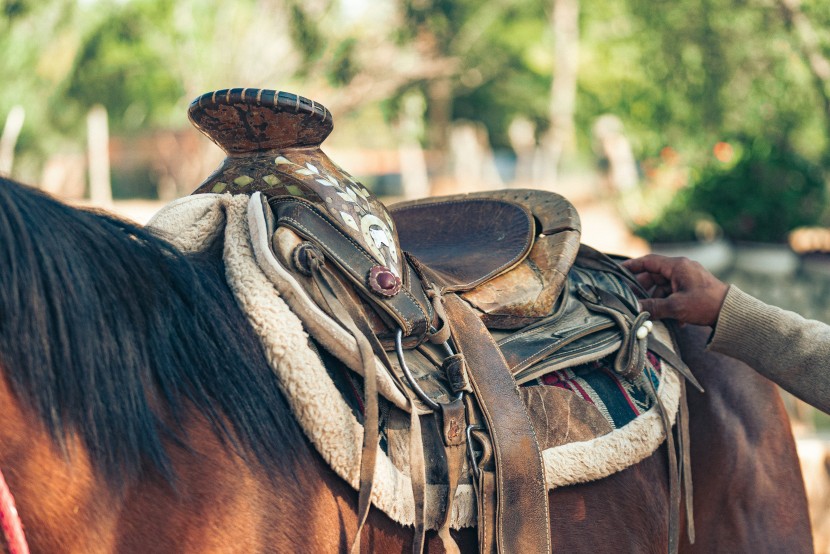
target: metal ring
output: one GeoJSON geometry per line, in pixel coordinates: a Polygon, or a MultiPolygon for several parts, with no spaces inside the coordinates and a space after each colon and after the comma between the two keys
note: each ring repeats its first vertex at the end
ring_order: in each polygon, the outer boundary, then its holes
{"type": "MultiPolygon", "coordinates": [[[[396,353],[399,363],[410,386],[419,398],[423,402],[433,411],[438,411],[440,408],[440,404],[436,402],[427,395],[419,385],[407,365],[404,358],[402,343],[402,331],[399,327],[396,332],[395,339],[395,347],[396,353]]],[[[455,355],[454,350],[448,341],[442,344],[449,356],[455,355]]],[[[455,400],[463,399],[465,391],[461,390],[455,400]]]]}
{"type": "Polygon", "coordinates": [[[397,356],[399,363],[410,386],[422,402],[428,406],[431,410],[436,411],[440,410],[440,405],[429,397],[418,384],[404,360],[402,342],[402,329],[397,329],[395,337],[395,347],[397,356]]]}
{"type": "MultiPolygon", "coordinates": [[[[452,356],[456,354],[456,353],[450,344],[449,341],[445,341],[442,345],[445,349],[448,355],[448,356],[452,356]]],[[[434,334],[438,331],[437,330],[434,326],[430,326],[430,333],[434,334]]]]}

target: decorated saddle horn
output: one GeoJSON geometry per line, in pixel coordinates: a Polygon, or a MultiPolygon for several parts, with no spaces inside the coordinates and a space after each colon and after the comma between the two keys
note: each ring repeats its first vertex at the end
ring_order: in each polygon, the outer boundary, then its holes
{"type": "Polygon", "coordinates": [[[261,89],[237,88],[206,93],[192,102],[187,113],[193,124],[229,155],[224,162],[194,193],[235,193],[248,194],[259,191],[270,197],[291,197],[304,199],[320,208],[340,230],[354,240],[397,277],[401,277],[402,257],[393,220],[382,203],[364,186],[329,159],[319,147],[333,129],[332,115],[324,106],[306,98],[289,93],[261,89]]]}
{"type": "Polygon", "coordinates": [[[332,262],[347,279],[346,284],[360,292],[360,302],[372,305],[369,317],[377,334],[389,341],[399,328],[410,343],[423,341],[433,321],[432,308],[416,276],[404,261],[394,221],[382,203],[363,185],[329,159],[319,147],[333,129],[332,115],[323,105],[294,94],[260,89],[237,88],[205,93],[190,104],[188,114],[193,124],[228,154],[223,163],[194,193],[217,193],[250,194],[259,191],[267,197],[276,218],[276,226],[289,229],[308,244],[300,249],[296,237],[278,236],[283,242],[274,246],[301,273],[310,273],[308,255],[317,252],[332,262]]]}

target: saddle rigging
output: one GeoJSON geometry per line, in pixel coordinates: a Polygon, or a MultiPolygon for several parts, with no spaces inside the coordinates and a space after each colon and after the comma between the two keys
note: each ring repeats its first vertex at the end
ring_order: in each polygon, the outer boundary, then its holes
{"type": "MultiPolygon", "coordinates": [[[[648,315],[637,310],[634,279],[611,260],[579,244],[579,219],[574,207],[559,195],[538,191],[512,190],[407,202],[386,209],[367,189],[332,162],[318,147],[333,129],[331,114],[322,105],[292,94],[259,89],[231,89],[205,94],[192,102],[188,114],[196,126],[230,155],[194,193],[264,194],[264,208],[273,254],[313,303],[353,339],[347,352],[333,347],[324,327],[310,321],[309,333],[363,378],[364,430],[358,512],[361,528],[369,511],[379,424],[378,385],[385,378],[394,385],[394,404],[409,413],[411,478],[417,513],[414,551],[423,550],[426,467],[420,417],[436,417],[444,452],[440,460],[448,485],[444,522],[439,533],[449,551],[454,551],[448,525],[456,486],[467,469],[476,491],[481,552],[551,552],[548,497],[541,451],[519,385],[553,370],[614,354],[614,371],[632,380],[640,377],[649,348],[681,370],[685,367],[667,346],[653,339],[648,315]]],[[[679,500],[677,479],[672,486],[674,504],[679,500]]],[[[352,550],[359,549],[360,528],[352,550]]]]}

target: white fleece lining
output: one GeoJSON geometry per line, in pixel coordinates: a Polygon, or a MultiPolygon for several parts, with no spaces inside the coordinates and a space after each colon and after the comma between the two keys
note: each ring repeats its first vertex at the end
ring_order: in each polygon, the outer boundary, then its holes
{"type": "MultiPolygon", "coordinates": [[[[363,429],[329,377],[319,358],[308,345],[308,337],[300,320],[277,290],[286,291],[286,299],[302,303],[307,296],[289,294],[292,284],[275,282],[290,276],[284,269],[278,271],[279,261],[263,256],[269,238],[263,236],[262,203],[258,192],[253,197],[209,194],[186,197],[164,207],[148,224],[186,253],[205,250],[223,231],[226,276],[233,293],[259,336],[269,362],[300,425],[313,445],[337,474],[357,490],[363,429]]],[[[543,456],[547,485],[551,488],[596,480],[636,464],[652,454],[664,440],[664,430],[656,406],[623,427],[603,436],[587,441],[568,444],[545,450],[543,456]]],[[[379,446],[372,502],[396,522],[406,525],[414,524],[414,505],[409,477],[396,468],[379,446]]],[[[454,500],[451,526],[456,529],[476,525],[475,494],[471,485],[461,484],[454,500]]],[[[665,364],[658,395],[674,422],[680,395],[679,380],[675,371],[665,364]]],[[[433,529],[439,527],[446,486],[427,485],[427,525],[433,529]]],[[[655,324],[655,333],[666,333],[660,324],[655,324]]]]}

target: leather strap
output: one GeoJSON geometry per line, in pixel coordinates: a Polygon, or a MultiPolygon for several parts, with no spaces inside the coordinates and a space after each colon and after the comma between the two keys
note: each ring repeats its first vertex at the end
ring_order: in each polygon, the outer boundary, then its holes
{"type": "MultiPolygon", "coordinates": [[[[680,452],[680,477],[683,483],[685,498],[687,532],[690,544],[695,544],[695,532],[693,498],[693,485],[691,459],[691,447],[689,425],[690,419],[688,405],[686,384],[681,380],[681,394],[677,419],[678,437],[678,445],[680,452]]],[[[679,331],[677,322],[667,320],[666,324],[674,351],[668,349],[685,369],[691,373],[679,356],[673,353],[680,351],[677,339],[679,331]]],[[[703,389],[696,380],[691,381],[702,394],[703,389]]],[[[675,367],[671,358],[664,358],[667,362],[675,367]]]]}
{"type": "MultiPolygon", "coordinates": [[[[685,363],[676,352],[677,348],[675,343],[675,350],[664,344],[652,334],[649,334],[648,341],[648,349],[652,351],[671,365],[690,383],[703,394],[704,390],[702,386],[685,363]]],[[[598,295],[601,303],[618,311],[633,320],[639,315],[632,311],[630,307],[621,299],[610,293],[601,289],[593,289],[598,295]]],[[[669,330],[673,342],[677,332],[675,325],[667,321],[665,324],[669,330]]]]}
{"type": "Polygon", "coordinates": [[[460,550],[450,534],[450,528],[453,504],[459,481],[463,470],[463,466],[466,449],[463,426],[466,419],[464,404],[463,400],[457,399],[445,404],[441,404],[441,412],[446,458],[448,481],[448,488],[445,513],[443,522],[438,531],[438,536],[442,541],[445,551],[449,554],[460,554],[460,550]]]}
{"type": "MultiPolygon", "coordinates": [[[[658,339],[652,334],[649,335],[648,349],[650,350],[673,367],[691,384],[701,393],[705,392],[702,386],[685,363],[678,354],[658,339]]],[[[671,327],[667,322],[667,327],[671,332],[671,327]]]]}
{"type": "Polygon", "coordinates": [[[314,258],[309,262],[315,282],[330,311],[355,338],[359,349],[363,368],[364,386],[364,432],[360,468],[360,481],[358,503],[358,526],[350,552],[354,554],[360,552],[361,532],[369,512],[371,493],[373,485],[379,435],[379,407],[377,391],[376,371],[373,348],[362,331],[358,328],[352,313],[348,311],[342,300],[347,297],[346,291],[336,277],[332,275],[321,259],[314,258]]]}
{"type": "Polygon", "coordinates": [[[367,291],[367,278],[372,268],[380,264],[370,253],[340,230],[321,209],[307,201],[292,196],[269,199],[278,226],[286,226],[324,251],[328,261],[336,265],[356,289],[364,292],[364,299],[370,302],[380,313],[395,323],[389,327],[402,329],[405,337],[413,337],[416,343],[424,340],[433,319],[432,307],[416,276],[408,264],[404,264],[401,277],[402,285],[401,291],[392,296],[382,297],[367,291]]]}
{"type": "Polygon", "coordinates": [[[479,510],[478,527],[479,554],[494,554],[498,552],[495,539],[496,529],[495,523],[496,519],[496,479],[495,472],[487,470],[482,470],[476,480],[477,498],[477,509],[479,510]]]}
{"type": "Polygon", "coordinates": [[[666,409],[659,397],[650,378],[645,373],[641,373],[637,378],[651,397],[660,416],[665,431],[669,466],[669,491],[670,495],[669,506],[668,553],[673,554],[678,553],[680,497],[681,492],[680,487],[679,472],[676,448],[670,420],[666,409]]]}
{"type": "MultiPolygon", "coordinates": [[[[355,337],[360,348],[365,373],[368,365],[372,366],[371,372],[364,374],[364,439],[361,460],[358,505],[358,527],[350,552],[355,554],[360,551],[360,536],[371,506],[371,491],[373,486],[379,430],[378,423],[379,415],[375,368],[373,355],[377,355],[388,369],[391,363],[372,331],[370,325],[359,308],[348,302],[348,292],[338,278],[322,262],[312,265],[315,281],[333,314],[355,337]]],[[[420,421],[417,410],[407,388],[403,388],[410,404],[410,476],[415,508],[415,531],[413,543],[413,553],[421,554],[425,541],[425,511],[426,471],[420,421]]]]}
{"type": "Polygon", "coordinates": [[[466,360],[475,397],[487,425],[494,452],[496,501],[495,520],[495,544],[497,551],[548,554],[551,550],[548,499],[543,463],[533,427],[528,416],[520,392],[496,343],[470,306],[455,294],[444,295],[445,309],[452,326],[453,339],[466,360]]]}
{"type": "Polygon", "coordinates": [[[685,496],[685,505],[687,529],[687,533],[690,544],[695,544],[695,533],[693,499],[693,485],[690,455],[689,414],[686,393],[686,389],[685,382],[681,381],[681,393],[680,404],[677,418],[678,436],[678,445],[680,452],[680,467],[679,469],[685,496]]]}

